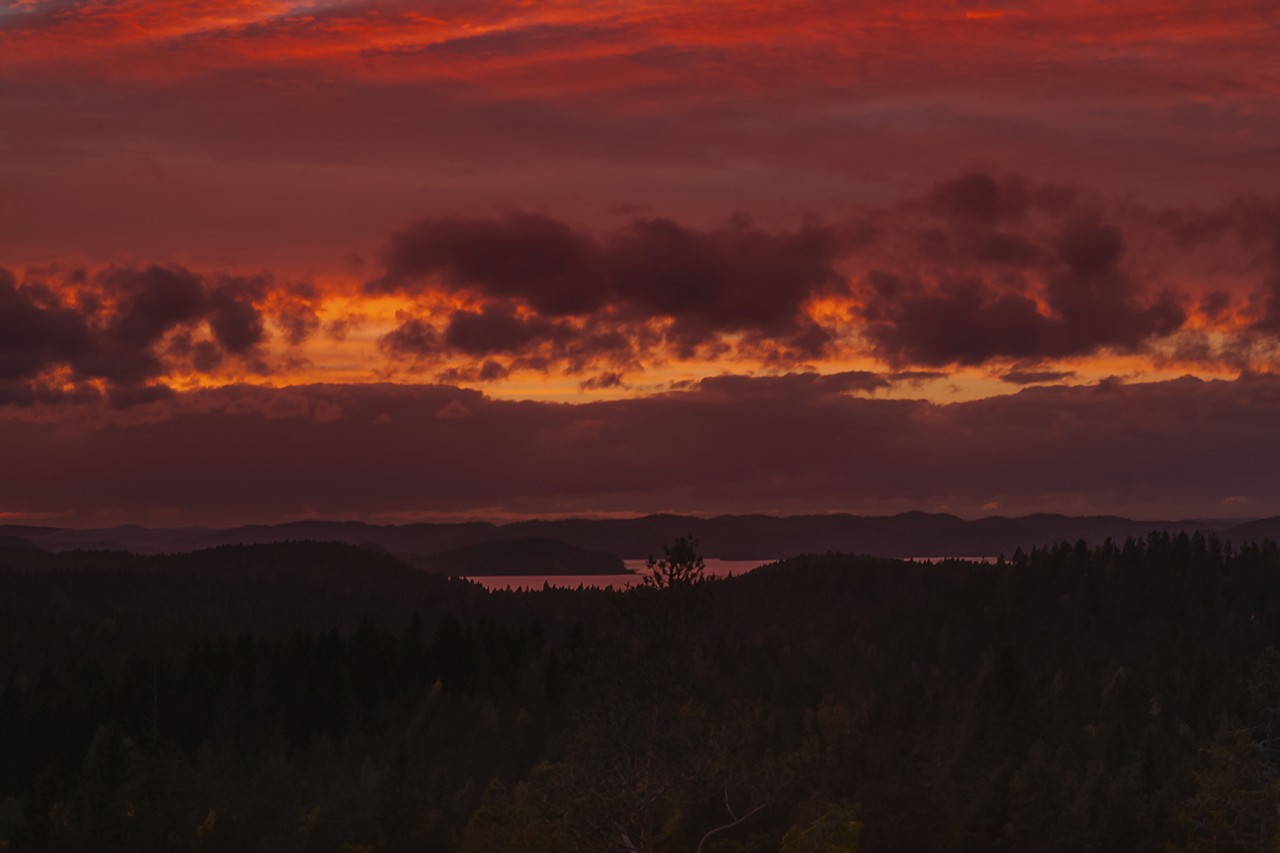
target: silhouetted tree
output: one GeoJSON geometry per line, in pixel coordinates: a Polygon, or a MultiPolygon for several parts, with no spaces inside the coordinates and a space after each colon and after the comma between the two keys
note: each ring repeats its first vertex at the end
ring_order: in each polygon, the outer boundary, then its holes
{"type": "Polygon", "coordinates": [[[698,550],[699,541],[692,537],[678,537],[673,545],[663,547],[664,557],[660,559],[650,556],[646,562],[648,573],[643,579],[643,583],[649,587],[659,589],[670,589],[690,586],[705,579],[705,560],[698,550]]]}

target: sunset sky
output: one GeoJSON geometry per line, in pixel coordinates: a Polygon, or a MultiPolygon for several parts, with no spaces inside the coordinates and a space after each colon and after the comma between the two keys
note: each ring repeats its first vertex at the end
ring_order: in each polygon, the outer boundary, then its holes
{"type": "Polygon", "coordinates": [[[1162,517],[1280,515],[1280,4],[1178,0],[1039,2],[424,0],[186,2],[182,0],[0,0],[0,520],[54,524],[224,524],[316,517],[379,521],[648,513],[948,511],[967,517],[1047,511],[1162,517]]]}

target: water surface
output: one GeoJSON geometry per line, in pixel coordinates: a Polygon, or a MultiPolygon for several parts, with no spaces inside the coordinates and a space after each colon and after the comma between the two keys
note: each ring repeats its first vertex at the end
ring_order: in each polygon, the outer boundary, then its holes
{"type": "MultiPolygon", "coordinates": [[[[646,571],[646,560],[624,560],[625,567],[633,573],[606,575],[504,575],[478,576],[467,578],[489,589],[542,589],[545,584],[552,587],[575,588],[580,586],[590,588],[613,588],[620,589],[641,583],[646,571]]],[[[772,561],[767,559],[751,560],[731,560],[705,559],[706,574],[710,577],[725,577],[731,575],[740,575],[772,561]]]]}

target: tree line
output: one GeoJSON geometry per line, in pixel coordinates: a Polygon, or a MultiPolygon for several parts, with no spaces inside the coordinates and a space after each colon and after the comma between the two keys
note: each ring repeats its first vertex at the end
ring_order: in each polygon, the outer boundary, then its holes
{"type": "Polygon", "coordinates": [[[0,850],[601,851],[730,853],[907,850],[1261,850],[1280,841],[1280,652],[1280,552],[1271,544],[1236,549],[1212,537],[1160,534],[1119,543],[1062,543],[986,564],[952,561],[934,565],[834,554],[795,557],[728,580],[703,580],[695,542],[677,540],[637,588],[498,592],[408,569],[383,553],[312,543],[230,548],[161,557],[0,549],[0,850]]]}

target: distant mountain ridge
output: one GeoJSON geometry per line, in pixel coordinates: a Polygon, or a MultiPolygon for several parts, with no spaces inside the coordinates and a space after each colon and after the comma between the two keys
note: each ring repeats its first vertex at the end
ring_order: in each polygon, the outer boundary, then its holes
{"type": "Polygon", "coordinates": [[[1114,516],[1071,516],[1048,514],[966,520],[952,515],[911,512],[889,516],[837,514],[788,516],[728,515],[709,518],[663,514],[623,519],[532,520],[503,524],[477,522],[377,525],[351,521],[307,521],[233,528],[146,528],[133,525],[96,529],[40,528],[0,525],[0,536],[20,537],[37,547],[54,551],[113,548],[142,554],[191,551],[223,545],[263,544],[293,541],[328,541],[376,547],[398,555],[425,556],[514,540],[546,540],[576,549],[629,559],[641,559],[658,554],[678,536],[696,536],[706,557],[734,560],[775,559],[805,553],[843,552],[888,557],[992,556],[1023,548],[1084,539],[1092,543],[1144,536],[1153,531],[1214,533],[1237,544],[1280,538],[1280,518],[1253,520],[1236,519],[1138,520],[1114,516]]]}

